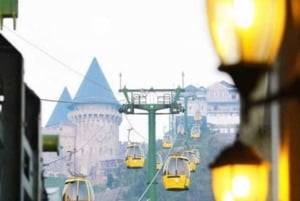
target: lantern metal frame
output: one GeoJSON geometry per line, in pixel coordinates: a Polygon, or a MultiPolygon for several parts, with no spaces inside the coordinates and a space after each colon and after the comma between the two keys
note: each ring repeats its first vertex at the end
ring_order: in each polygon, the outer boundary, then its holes
{"type": "Polygon", "coordinates": [[[211,169],[227,165],[240,164],[255,165],[259,165],[263,163],[264,161],[259,155],[256,150],[252,147],[248,145],[247,145],[237,138],[234,143],[230,146],[224,149],[216,159],[210,166],[211,169]]]}

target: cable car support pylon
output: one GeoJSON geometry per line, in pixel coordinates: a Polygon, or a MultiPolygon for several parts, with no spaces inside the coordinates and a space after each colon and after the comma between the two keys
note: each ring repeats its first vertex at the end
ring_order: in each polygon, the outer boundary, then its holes
{"type": "Polygon", "coordinates": [[[148,155],[147,159],[148,163],[147,180],[148,185],[150,185],[147,195],[151,201],[156,201],[156,189],[155,182],[151,182],[157,172],[156,167],[156,145],[155,120],[156,115],[160,114],[177,114],[184,111],[184,109],[181,104],[177,102],[179,98],[180,93],[185,90],[179,87],[175,89],[152,89],[154,88],[146,89],[128,89],[125,87],[118,91],[123,93],[126,99],[126,103],[122,105],[119,111],[120,113],[131,114],[135,114],[148,115],[148,155]],[[152,93],[161,94],[156,96],[156,101],[154,101],[153,96],[148,96],[152,93]],[[162,112],[158,113],[159,110],[162,110],[162,112]],[[168,108],[170,110],[164,110],[168,108]]]}

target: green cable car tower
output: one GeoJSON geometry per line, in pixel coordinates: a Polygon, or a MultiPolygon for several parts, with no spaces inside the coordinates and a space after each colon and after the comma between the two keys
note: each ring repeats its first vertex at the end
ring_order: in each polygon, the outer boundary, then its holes
{"type": "Polygon", "coordinates": [[[152,89],[154,88],[146,89],[127,89],[125,86],[123,89],[119,89],[119,92],[122,92],[124,95],[126,100],[126,104],[123,104],[119,110],[120,113],[131,114],[143,114],[148,115],[148,154],[147,158],[148,164],[147,179],[147,183],[149,186],[147,193],[148,199],[152,201],[156,201],[156,182],[153,182],[153,178],[155,177],[156,173],[156,140],[155,125],[156,115],[171,114],[177,114],[184,111],[184,109],[181,104],[177,102],[179,98],[181,92],[185,91],[179,87],[175,89],[152,89]],[[148,98],[151,93],[154,94],[163,94],[161,95],[156,95],[156,99],[153,99],[153,96],[151,96],[151,100],[148,98]]]}

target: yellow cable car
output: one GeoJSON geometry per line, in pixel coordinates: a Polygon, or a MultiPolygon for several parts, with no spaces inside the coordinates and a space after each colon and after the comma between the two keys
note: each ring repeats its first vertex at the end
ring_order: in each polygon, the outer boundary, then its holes
{"type": "Polygon", "coordinates": [[[188,164],[191,172],[195,172],[197,167],[196,160],[196,155],[194,151],[190,150],[185,150],[187,151],[184,151],[183,155],[188,158],[188,164]]]}
{"type": "Polygon", "coordinates": [[[195,160],[196,164],[200,164],[201,159],[200,158],[200,154],[198,150],[196,149],[191,149],[191,152],[192,150],[195,154],[195,160]]]}
{"type": "Polygon", "coordinates": [[[163,165],[163,161],[161,155],[157,153],[156,156],[156,169],[159,170],[161,169],[163,165]]]}
{"type": "Polygon", "coordinates": [[[188,158],[185,157],[181,155],[171,155],[167,159],[163,169],[163,177],[162,177],[164,188],[167,190],[188,190],[190,185],[190,171],[188,163],[188,158]]]}
{"type": "Polygon", "coordinates": [[[199,111],[197,111],[194,116],[194,120],[196,121],[200,121],[202,118],[199,111]]]}
{"type": "Polygon", "coordinates": [[[163,137],[162,146],[163,148],[168,149],[172,147],[173,145],[172,140],[170,135],[164,135],[163,137]]]}
{"type": "Polygon", "coordinates": [[[126,155],[125,161],[127,168],[143,168],[145,160],[143,151],[139,143],[135,142],[134,142],[132,143],[131,143],[127,146],[126,155]]]}
{"type": "Polygon", "coordinates": [[[94,193],[91,185],[88,179],[80,177],[74,177],[66,180],[62,194],[62,201],[93,201],[95,200],[94,195],[94,193]]]}
{"type": "Polygon", "coordinates": [[[191,130],[190,134],[191,138],[200,138],[201,132],[200,126],[198,125],[194,125],[191,129],[191,130]]]}

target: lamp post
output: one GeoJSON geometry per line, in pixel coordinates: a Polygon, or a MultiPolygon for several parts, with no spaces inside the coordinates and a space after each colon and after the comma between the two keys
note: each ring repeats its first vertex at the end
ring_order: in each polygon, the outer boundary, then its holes
{"type": "MultiPolygon", "coordinates": [[[[241,124],[245,123],[244,121],[251,102],[251,95],[260,80],[267,72],[271,70],[273,61],[276,56],[281,43],[285,22],[285,0],[207,0],[207,6],[209,26],[215,47],[221,61],[219,70],[228,73],[233,80],[240,93],[242,109],[241,114],[241,124]]],[[[268,182],[268,164],[260,158],[253,148],[243,143],[238,137],[233,145],[224,149],[211,166],[212,174],[212,184],[214,196],[217,201],[235,201],[239,200],[248,201],[257,200],[261,201],[266,200],[267,196],[268,182]]]]}

